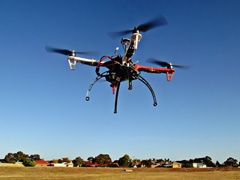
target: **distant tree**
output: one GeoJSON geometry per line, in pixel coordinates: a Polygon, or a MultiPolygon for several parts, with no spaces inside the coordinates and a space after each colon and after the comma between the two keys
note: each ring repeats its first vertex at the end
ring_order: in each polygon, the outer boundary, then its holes
{"type": "Polygon", "coordinates": [[[221,163],[220,165],[219,161],[216,161],[216,167],[220,167],[221,163]]]}
{"type": "Polygon", "coordinates": [[[132,163],[130,158],[129,155],[125,154],[123,157],[119,158],[118,162],[119,166],[125,167],[129,167],[131,164],[132,163]]]}
{"type": "Polygon", "coordinates": [[[191,158],[190,160],[186,160],[176,161],[180,163],[181,163],[183,168],[193,168],[193,161],[191,158]]]}
{"type": "Polygon", "coordinates": [[[211,157],[207,156],[205,157],[199,158],[195,158],[193,161],[193,162],[198,163],[203,163],[208,167],[216,167],[216,166],[212,161],[211,157]]]}
{"type": "Polygon", "coordinates": [[[195,163],[203,163],[203,158],[196,158],[192,161],[195,163]]]}
{"type": "Polygon", "coordinates": [[[17,153],[14,153],[14,157],[18,160],[16,161],[21,161],[22,163],[25,159],[29,159],[29,156],[28,155],[23,153],[22,151],[18,151],[17,153]]]}
{"type": "Polygon", "coordinates": [[[8,163],[16,163],[17,161],[22,162],[24,166],[35,166],[35,163],[30,159],[28,155],[23,153],[22,151],[18,151],[17,153],[8,153],[5,157],[5,161],[8,163]]]}
{"type": "Polygon", "coordinates": [[[140,165],[141,162],[140,159],[133,159],[132,162],[132,166],[136,166],[140,165]]]}
{"type": "Polygon", "coordinates": [[[112,161],[109,155],[107,154],[100,154],[96,157],[95,158],[96,162],[101,166],[110,164],[112,161]]]}
{"type": "Polygon", "coordinates": [[[156,158],[152,158],[151,160],[152,162],[156,162],[156,158]]]}
{"type": "Polygon", "coordinates": [[[9,163],[14,163],[18,161],[24,162],[23,161],[24,159],[29,157],[27,156],[29,155],[25,155],[23,152],[19,151],[16,153],[8,153],[5,157],[5,161],[9,163]]]}
{"type": "Polygon", "coordinates": [[[95,163],[95,158],[91,156],[90,158],[89,156],[87,160],[90,162],[95,163]]]}
{"type": "Polygon", "coordinates": [[[169,157],[167,160],[165,157],[164,161],[167,162],[171,161],[170,160],[169,157]]]}
{"type": "Polygon", "coordinates": [[[28,158],[27,158],[23,160],[23,165],[25,166],[32,167],[33,167],[37,164],[33,161],[32,161],[28,158]]]}
{"type": "Polygon", "coordinates": [[[238,161],[235,159],[231,157],[229,157],[224,163],[225,166],[238,167],[238,161]]]}
{"type": "Polygon", "coordinates": [[[156,163],[161,163],[163,160],[164,159],[156,159],[156,163]]]}
{"type": "Polygon", "coordinates": [[[33,161],[40,160],[41,159],[39,154],[32,154],[34,155],[30,155],[29,158],[33,161]]]}
{"type": "Polygon", "coordinates": [[[216,166],[213,162],[211,158],[207,158],[207,157],[204,159],[203,160],[207,167],[216,167],[216,166]]]}
{"type": "Polygon", "coordinates": [[[152,161],[151,163],[151,159],[147,159],[149,160],[143,160],[142,159],[141,164],[147,167],[151,167],[152,161]]]}
{"type": "Polygon", "coordinates": [[[12,153],[8,153],[5,157],[5,159],[4,157],[5,162],[10,163],[14,163],[18,160],[14,157],[14,154],[12,153]]]}
{"type": "Polygon", "coordinates": [[[77,157],[72,161],[75,167],[81,167],[85,165],[85,164],[84,160],[80,157],[77,157]]]}
{"type": "Polygon", "coordinates": [[[212,158],[208,156],[207,156],[204,158],[210,161],[212,161],[212,158]]]}

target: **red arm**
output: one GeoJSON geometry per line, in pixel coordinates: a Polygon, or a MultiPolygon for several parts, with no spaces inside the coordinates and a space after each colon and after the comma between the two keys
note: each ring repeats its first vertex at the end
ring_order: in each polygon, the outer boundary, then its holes
{"type": "Polygon", "coordinates": [[[134,64],[135,70],[138,71],[142,71],[150,73],[165,73],[166,75],[167,81],[171,81],[175,71],[173,68],[160,68],[145,66],[140,65],[136,64],[134,64]]]}

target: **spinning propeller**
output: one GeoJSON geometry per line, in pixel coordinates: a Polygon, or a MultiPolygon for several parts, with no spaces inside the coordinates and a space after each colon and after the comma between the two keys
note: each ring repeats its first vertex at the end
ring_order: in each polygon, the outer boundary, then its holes
{"type": "Polygon", "coordinates": [[[135,27],[133,28],[135,29],[129,30],[125,30],[116,32],[112,32],[108,34],[112,37],[124,36],[130,33],[133,33],[137,31],[137,30],[141,32],[145,32],[156,27],[166,25],[168,24],[167,21],[164,16],[158,16],[158,17],[150,21],[135,27]]]}
{"type": "Polygon", "coordinates": [[[189,69],[190,67],[189,66],[177,65],[173,64],[169,62],[166,62],[154,59],[155,58],[149,58],[147,61],[154,64],[159,65],[163,67],[171,68],[175,67],[173,68],[189,69]]]}
{"type": "Polygon", "coordinates": [[[46,49],[46,51],[51,52],[57,53],[70,56],[74,56],[76,54],[91,55],[95,54],[98,52],[90,51],[78,51],[65,49],[61,49],[47,46],[45,47],[46,49]]]}

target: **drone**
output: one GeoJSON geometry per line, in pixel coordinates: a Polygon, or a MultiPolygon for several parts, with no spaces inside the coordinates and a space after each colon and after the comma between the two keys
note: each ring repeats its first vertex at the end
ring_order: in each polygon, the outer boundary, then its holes
{"type": "Polygon", "coordinates": [[[119,47],[115,48],[114,52],[112,56],[102,56],[100,60],[90,59],[76,56],[77,54],[84,55],[91,53],[89,52],[81,52],[73,50],[55,48],[47,46],[46,49],[49,52],[59,53],[68,56],[67,59],[71,70],[75,70],[77,62],[79,63],[95,67],[95,71],[97,76],[92,82],[89,87],[87,91],[86,97],[86,101],[90,101],[90,92],[95,83],[99,81],[100,79],[105,78],[106,81],[110,83],[110,87],[112,88],[112,92],[115,96],[114,113],[117,113],[117,109],[118,97],[120,86],[122,82],[127,81],[128,83],[128,91],[133,89],[132,81],[136,80],[140,80],[144,84],[145,84],[150,91],[153,99],[153,106],[157,106],[157,102],[155,94],[153,89],[146,79],[141,76],[141,72],[154,73],[160,74],[162,73],[166,74],[167,81],[171,81],[175,72],[174,68],[186,68],[186,66],[176,65],[171,63],[158,60],[153,58],[149,58],[148,61],[149,62],[162,67],[154,67],[139,65],[138,62],[133,62],[132,57],[136,51],[138,47],[138,45],[142,38],[141,32],[145,32],[156,27],[167,25],[167,21],[164,16],[158,16],[158,17],[148,22],[135,27],[133,29],[116,32],[109,33],[109,35],[113,37],[124,36],[130,34],[130,38],[122,38],[121,42],[124,52],[123,56],[117,54],[119,47]],[[108,70],[100,72],[100,68],[104,68],[108,70]]]}

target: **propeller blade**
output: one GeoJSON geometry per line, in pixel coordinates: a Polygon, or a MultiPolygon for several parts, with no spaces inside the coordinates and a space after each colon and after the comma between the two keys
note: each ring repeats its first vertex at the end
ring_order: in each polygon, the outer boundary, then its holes
{"type": "Polygon", "coordinates": [[[99,53],[100,52],[94,51],[77,51],[74,53],[78,54],[89,55],[95,55],[99,53]]]}
{"type": "Polygon", "coordinates": [[[116,38],[124,36],[131,33],[133,30],[124,30],[124,31],[110,32],[107,34],[112,38],[116,38]]]}
{"type": "Polygon", "coordinates": [[[108,33],[109,36],[113,38],[121,36],[124,36],[130,33],[132,33],[137,30],[139,30],[141,32],[145,32],[149,30],[159,26],[163,26],[168,24],[166,18],[163,16],[161,15],[156,18],[150,21],[135,27],[134,29],[130,30],[125,30],[121,31],[113,32],[108,33]]]}
{"type": "Polygon", "coordinates": [[[52,52],[61,54],[66,55],[72,55],[72,51],[65,49],[54,48],[52,47],[46,46],[45,48],[47,52],[52,52]]]}
{"type": "Polygon", "coordinates": [[[166,62],[154,59],[155,58],[149,58],[147,61],[154,64],[158,65],[162,67],[171,67],[171,66],[175,68],[188,69],[190,68],[190,66],[176,65],[169,62],[166,62]]]}
{"type": "Polygon", "coordinates": [[[145,32],[149,30],[159,26],[163,26],[168,24],[167,21],[164,16],[158,16],[158,17],[152,20],[137,27],[135,28],[140,31],[145,32]]]}
{"type": "Polygon", "coordinates": [[[171,65],[167,62],[162,61],[151,58],[150,57],[147,61],[149,62],[160,66],[163,67],[164,67],[171,65]]]}
{"type": "Polygon", "coordinates": [[[189,69],[190,67],[190,66],[176,65],[175,64],[171,66],[174,66],[172,67],[183,69],[189,69]]]}
{"type": "Polygon", "coordinates": [[[61,54],[65,55],[72,56],[73,53],[78,54],[88,55],[92,54],[91,55],[99,53],[96,51],[77,51],[65,49],[61,49],[47,46],[45,48],[47,52],[52,52],[61,54]]]}

